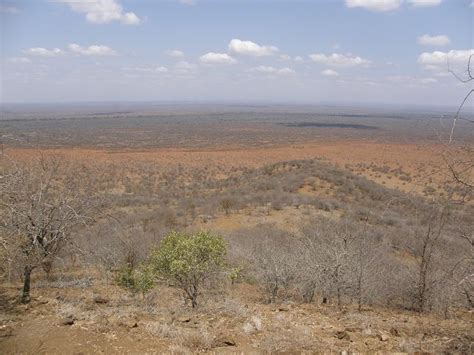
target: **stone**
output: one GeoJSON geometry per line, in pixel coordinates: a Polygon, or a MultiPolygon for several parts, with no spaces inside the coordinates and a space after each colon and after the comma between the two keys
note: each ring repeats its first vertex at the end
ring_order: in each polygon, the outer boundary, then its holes
{"type": "Polygon", "coordinates": [[[383,342],[385,342],[389,340],[389,336],[387,334],[383,333],[379,333],[378,336],[379,340],[383,342]]]}
{"type": "Polygon", "coordinates": [[[99,304],[106,304],[110,301],[108,299],[99,295],[93,298],[94,303],[99,304]]]}
{"type": "Polygon", "coordinates": [[[138,327],[138,322],[134,321],[130,321],[126,323],[126,326],[129,328],[134,328],[138,327]]]}
{"type": "Polygon", "coordinates": [[[134,328],[138,327],[138,322],[134,319],[128,318],[120,321],[120,325],[127,328],[134,328]]]}
{"type": "Polygon", "coordinates": [[[75,320],[74,316],[70,315],[71,316],[67,316],[62,319],[60,323],[62,324],[60,325],[73,325],[75,321],[75,320]]]}
{"type": "Polygon", "coordinates": [[[278,311],[283,312],[289,311],[289,307],[286,305],[281,305],[280,307],[279,305],[278,311]]]}
{"type": "Polygon", "coordinates": [[[191,321],[191,318],[188,316],[181,316],[177,318],[178,321],[182,323],[187,323],[191,321]]]}
{"type": "Polygon", "coordinates": [[[338,339],[343,340],[351,341],[350,340],[350,338],[349,334],[345,331],[337,331],[335,335],[338,339]]]}
{"type": "Polygon", "coordinates": [[[357,327],[347,327],[346,326],[345,331],[350,332],[361,332],[362,330],[361,328],[357,327]]]}
{"type": "Polygon", "coordinates": [[[390,330],[390,334],[393,336],[399,337],[400,335],[400,333],[398,329],[393,327],[390,330]]]}
{"type": "Polygon", "coordinates": [[[217,338],[213,343],[214,347],[223,347],[232,346],[236,346],[236,344],[235,340],[228,336],[224,336],[217,338]]]}
{"type": "Polygon", "coordinates": [[[41,297],[38,297],[37,303],[40,305],[44,305],[49,303],[48,299],[45,299],[40,296],[41,297]]]}
{"type": "Polygon", "coordinates": [[[0,327],[0,338],[4,337],[8,337],[13,335],[13,328],[11,326],[3,325],[1,326],[0,327]]]}

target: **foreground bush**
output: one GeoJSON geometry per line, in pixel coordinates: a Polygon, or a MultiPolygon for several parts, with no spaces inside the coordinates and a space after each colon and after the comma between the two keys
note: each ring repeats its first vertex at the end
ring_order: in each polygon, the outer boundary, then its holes
{"type": "Polygon", "coordinates": [[[197,307],[197,300],[202,288],[203,284],[213,276],[218,275],[222,270],[227,250],[224,240],[220,237],[203,232],[193,235],[172,232],[161,241],[159,248],[152,252],[150,259],[150,268],[155,274],[168,280],[183,289],[186,299],[190,300],[193,308],[197,307]]]}
{"type": "Polygon", "coordinates": [[[128,266],[121,268],[116,277],[116,283],[120,286],[131,291],[131,292],[135,294],[140,293],[144,299],[146,293],[153,289],[154,285],[154,277],[146,265],[140,265],[140,268],[134,269],[128,266]]]}

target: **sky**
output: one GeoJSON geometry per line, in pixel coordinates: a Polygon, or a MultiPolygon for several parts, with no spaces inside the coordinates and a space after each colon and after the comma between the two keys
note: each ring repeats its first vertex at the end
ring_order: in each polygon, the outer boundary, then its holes
{"type": "Polygon", "coordinates": [[[462,83],[448,72],[448,67],[462,78],[466,76],[469,56],[474,53],[473,35],[474,0],[207,0],[0,0],[1,38],[1,71],[0,102],[28,103],[131,101],[178,102],[304,103],[309,104],[327,103],[457,105],[471,88],[470,83],[462,83]]]}

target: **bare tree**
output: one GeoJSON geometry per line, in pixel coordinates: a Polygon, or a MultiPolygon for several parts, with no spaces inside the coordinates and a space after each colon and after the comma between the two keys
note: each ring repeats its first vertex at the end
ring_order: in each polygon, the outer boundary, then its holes
{"type": "Polygon", "coordinates": [[[26,304],[30,299],[30,291],[31,275],[34,269],[41,266],[49,273],[53,262],[60,251],[71,239],[72,232],[80,225],[87,221],[94,205],[91,186],[83,181],[79,181],[82,175],[69,170],[61,165],[61,161],[56,159],[42,160],[23,166],[16,165],[11,169],[5,169],[2,175],[0,188],[2,193],[0,212],[1,244],[12,258],[17,259],[23,270],[23,287],[21,301],[26,304]]]}
{"type": "Polygon", "coordinates": [[[416,270],[414,280],[414,295],[413,293],[414,308],[420,313],[425,311],[429,300],[436,284],[442,277],[440,271],[436,268],[439,266],[436,262],[436,258],[441,249],[441,237],[449,217],[448,208],[434,208],[424,222],[425,227],[417,229],[414,236],[414,246],[411,247],[411,251],[416,258],[416,270]]]}
{"type": "MultiPolygon", "coordinates": [[[[474,123],[474,120],[465,119],[460,116],[463,109],[466,103],[469,99],[474,91],[474,89],[470,89],[466,94],[460,104],[453,118],[453,120],[449,135],[448,146],[443,155],[447,165],[455,182],[469,188],[471,192],[474,187],[473,175],[474,163],[474,150],[472,144],[464,144],[460,147],[453,147],[454,133],[457,123],[457,121],[461,119],[469,123],[474,123]]],[[[448,70],[459,82],[467,84],[472,83],[474,79],[471,67],[471,63],[473,55],[470,55],[468,60],[466,74],[459,75],[449,67],[449,60],[448,63],[448,70]]]]}
{"type": "Polygon", "coordinates": [[[349,284],[349,259],[351,255],[351,245],[354,235],[352,227],[347,224],[327,221],[321,219],[312,225],[305,228],[303,237],[305,248],[310,254],[309,258],[310,268],[307,272],[311,273],[312,285],[317,285],[318,283],[324,299],[332,296],[336,297],[338,307],[342,309],[343,297],[348,294],[349,284]]]}
{"type": "Polygon", "coordinates": [[[284,291],[288,291],[293,285],[298,273],[299,259],[299,250],[297,237],[271,226],[263,225],[251,229],[244,230],[235,235],[231,238],[232,246],[231,248],[239,259],[243,259],[248,267],[251,277],[256,279],[266,296],[269,303],[275,303],[279,297],[284,296],[284,291]]]}
{"type": "MultiPolygon", "coordinates": [[[[470,89],[464,97],[459,106],[454,116],[448,142],[448,146],[443,155],[445,161],[456,185],[462,188],[466,197],[464,199],[469,200],[472,196],[474,189],[474,148],[472,143],[465,143],[453,148],[454,132],[458,119],[462,119],[470,123],[474,123],[474,121],[460,117],[462,111],[466,103],[470,98],[474,91],[474,89],[470,89]]],[[[472,235],[472,225],[466,229],[461,222],[458,226],[457,234],[466,247],[467,255],[460,258],[455,264],[450,272],[450,276],[454,278],[461,291],[465,296],[470,307],[474,308],[474,238],[472,235]]],[[[472,85],[474,78],[471,66],[473,54],[470,54],[468,61],[466,70],[463,74],[458,74],[449,67],[449,60],[448,63],[448,70],[459,82],[472,85]]]]}
{"type": "Polygon", "coordinates": [[[388,252],[384,243],[376,238],[374,234],[370,233],[369,226],[369,215],[366,216],[362,229],[356,232],[351,244],[351,256],[349,260],[351,264],[350,269],[354,275],[351,279],[353,279],[353,293],[356,299],[359,311],[362,311],[362,305],[368,303],[374,296],[374,292],[379,291],[384,286],[382,280],[385,278],[379,278],[384,271],[387,265],[387,258],[388,252]]]}

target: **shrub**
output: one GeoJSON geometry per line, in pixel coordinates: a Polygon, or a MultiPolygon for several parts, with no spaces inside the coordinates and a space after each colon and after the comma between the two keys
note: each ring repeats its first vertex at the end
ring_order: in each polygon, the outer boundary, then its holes
{"type": "Polygon", "coordinates": [[[140,265],[140,268],[134,269],[129,266],[124,267],[120,269],[117,275],[116,280],[117,284],[122,287],[129,290],[133,293],[141,293],[143,297],[149,291],[154,287],[154,277],[149,268],[145,265],[140,265]]]}
{"type": "Polygon", "coordinates": [[[203,285],[211,276],[219,273],[223,266],[227,249],[224,240],[220,237],[203,232],[194,235],[190,235],[176,232],[172,232],[162,240],[158,249],[153,252],[150,258],[150,267],[153,273],[166,279],[183,289],[186,298],[190,300],[193,308],[197,307],[197,299],[203,285]]]}
{"type": "Polygon", "coordinates": [[[116,277],[116,281],[117,285],[121,287],[126,289],[133,290],[135,286],[135,281],[133,275],[133,270],[130,266],[126,266],[121,268],[118,272],[116,277]]]}

